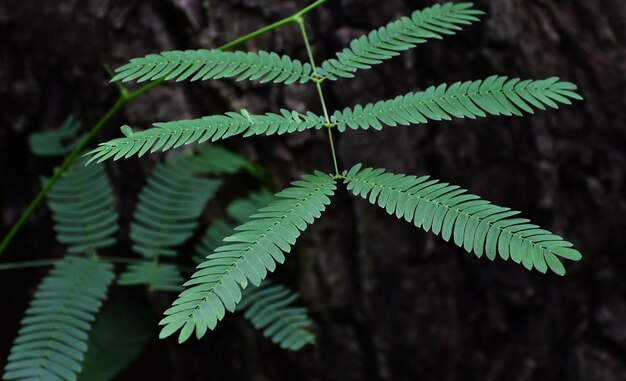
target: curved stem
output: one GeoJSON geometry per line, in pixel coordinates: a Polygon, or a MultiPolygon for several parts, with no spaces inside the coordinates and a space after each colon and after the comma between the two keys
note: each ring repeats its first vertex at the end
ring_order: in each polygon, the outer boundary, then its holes
{"type": "MultiPolygon", "coordinates": [[[[335,172],[335,178],[337,179],[341,178],[339,171],[338,165],[331,128],[332,124],[331,124],[325,101],[321,85],[319,81],[315,81],[315,84],[325,118],[332,158],[335,172]]],[[[297,16],[294,20],[298,25],[302,35],[313,72],[314,75],[317,79],[317,70],[304,23],[303,19],[297,16]]]]}
{"type": "MultiPolygon", "coordinates": [[[[53,175],[30,203],[25,210],[0,243],[0,254],[1,256],[14,237],[37,207],[43,200],[45,196],[69,166],[99,132],[106,123],[126,104],[130,102],[161,84],[164,80],[160,79],[149,83],[129,93],[123,86],[117,86],[120,90],[120,94],[116,102],[94,126],[80,141],[62,163],[55,171],[53,175]]],[[[246,35],[236,39],[221,46],[217,49],[222,50],[226,50],[250,40],[299,19],[304,15],[326,2],[328,0],[318,0],[294,14],[262,28],[256,30],[246,35]]]]}

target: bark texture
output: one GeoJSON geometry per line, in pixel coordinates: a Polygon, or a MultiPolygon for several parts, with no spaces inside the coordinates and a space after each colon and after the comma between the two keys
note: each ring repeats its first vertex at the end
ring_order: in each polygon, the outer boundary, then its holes
{"type": "MultiPolygon", "coordinates": [[[[555,75],[578,84],[586,102],[525,118],[498,118],[385,129],[381,132],[347,132],[336,138],[340,165],[345,169],[358,162],[402,173],[428,175],[463,186],[493,202],[523,211],[527,218],[572,240],[585,256],[582,262],[571,266],[565,279],[528,272],[516,264],[480,260],[347,194],[342,186],[326,215],[306,233],[278,276],[299,290],[313,314],[319,344],[296,353],[284,353],[238,319],[229,319],[203,341],[177,346],[173,341],[155,342],[120,379],[191,380],[424,380],[609,381],[626,380],[626,287],[623,227],[626,223],[626,9],[620,0],[551,1],[541,0],[478,0],[477,5],[488,13],[483,22],[441,42],[431,42],[351,79],[323,84],[330,109],[384,99],[438,83],[483,78],[493,73],[535,79],[555,75]]],[[[101,63],[116,66],[131,57],[169,49],[212,48],[305,7],[305,1],[257,0],[87,0],[19,1],[0,0],[0,194],[2,227],[7,230],[39,188],[38,175],[50,173],[54,163],[31,158],[26,145],[28,133],[56,126],[71,111],[90,127],[115,99],[116,89],[108,83],[101,63]]],[[[130,105],[108,125],[100,139],[118,137],[121,123],[147,127],[151,122],[195,117],[245,107],[257,113],[284,108],[321,111],[313,87],[220,82],[163,85],[130,105]]],[[[317,61],[327,58],[360,34],[431,3],[424,0],[332,0],[306,18],[317,61]]],[[[225,143],[270,169],[277,189],[314,168],[331,172],[330,152],[323,132],[273,138],[233,139],[225,143]]],[[[4,361],[26,305],[43,271],[22,270],[0,275],[0,365],[4,361]]],[[[2,260],[13,261],[62,255],[54,243],[47,213],[42,207],[25,227],[2,260]]],[[[133,199],[155,159],[132,159],[109,167],[121,197],[120,206],[125,221],[131,216],[133,199]]],[[[305,60],[306,54],[295,24],[251,41],[242,48],[272,50],[305,60]]],[[[161,309],[169,300],[158,297],[161,309]]]]}

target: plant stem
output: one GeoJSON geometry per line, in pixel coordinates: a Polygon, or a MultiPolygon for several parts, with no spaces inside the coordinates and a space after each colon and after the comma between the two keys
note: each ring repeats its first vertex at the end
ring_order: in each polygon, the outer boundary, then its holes
{"type": "Polygon", "coordinates": [[[123,106],[126,102],[121,95],[116,102],[83,138],[79,142],[65,159],[60,167],[56,168],[52,176],[31,202],[23,213],[4,238],[0,244],[0,254],[3,253],[8,245],[35,209],[43,200],[46,195],[65,171],[93,138],[98,134],[101,129],[123,106]]]}
{"type": "MultiPolygon", "coordinates": [[[[314,81],[323,111],[327,126],[329,141],[335,173],[335,178],[340,178],[338,165],[331,128],[331,124],[325,101],[320,82],[314,81]]],[[[312,52],[303,19],[297,16],[294,20],[298,25],[302,35],[313,72],[314,75],[317,79],[317,70],[312,52]]]]}
{"type": "MultiPolygon", "coordinates": [[[[50,259],[35,260],[29,261],[15,262],[0,264],[0,271],[7,270],[41,267],[53,265],[56,262],[64,258],[52,258],[50,259]]],[[[134,258],[116,257],[100,256],[90,255],[89,258],[99,259],[113,263],[131,264],[136,263],[142,263],[146,261],[145,259],[134,258]]]]}
{"type": "MultiPolygon", "coordinates": [[[[62,163],[55,171],[53,175],[30,203],[25,210],[0,243],[0,254],[1,256],[7,247],[38,205],[43,201],[44,197],[76,158],[99,132],[102,128],[123,106],[156,87],[162,83],[164,79],[160,79],[149,83],[129,93],[123,86],[117,86],[120,90],[120,94],[116,102],[94,126],[80,141],[62,163]]],[[[299,19],[328,0],[319,0],[315,2],[292,15],[234,40],[221,46],[217,49],[222,50],[226,50],[250,40],[299,19]]]]}
{"type": "Polygon", "coordinates": [[[27,261],[10,263],[0,264],[0,271],[26,268],[39,267],[48,266],[53,264],[61,258],[55,258],[53,259],[47,259],[27,261]]]}

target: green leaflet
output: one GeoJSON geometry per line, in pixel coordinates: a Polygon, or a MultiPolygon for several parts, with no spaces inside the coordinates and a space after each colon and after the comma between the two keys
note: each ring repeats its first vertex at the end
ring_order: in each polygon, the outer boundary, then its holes
{"type": "Polygon", "coordinates": [[[85,160],[77,160],[63,175],[53,187],[47,195],[48,205],[51,210],[58,242],[68,245],[68,253],[85,253],[115,244],[116,239],[115,235],[118,230],[118,216],[113,206],[114,200],[112,187],[102,165],[98,165],[90,169],[84,166],[85,160]]]}
{"type": "Polygon", "coordinates": [[[282,348],[296,351],[307,345],[315,343],[315,337],[310,330],[311,322],[307,315],[307,309],[303,307],[295,307],[291,304],[297,299],[298,295],[282,285],[275,285],[266,280],[257,287],[245,289],[241,301],[237,306],[237,311],[243,311],[246,319],[250,320],[255,328],[262,331],[264,335],[282,348]]]}
{"type": "Polygon", "coordinates": [[[88,349],[83,362],[82,370],[78,376],[78,381],[105,381],[112,380],[134,360],[154,334],[154,318],[145,297],[132,297],[116,295],[118,297],[107,303],[98,317],[89,335],[88,349]]]}
{"type": "Polygon", "coordinates": [[[361,105],[341,111],[335,111],[331,118],[332,123],[337,123],[338,130],[343,132],[348,127],[352,129],[367,129],[371,127],[380,131],[384,125],[391,126],[427,123],[428,120],[449,120],[453,117],[468,118],[484,117],[488,114],[509,116],[514,115],[521,116],[523,111],[534,114],[533,108],[544,110],[548,107],[558,108],[558,103],[571,104],[570,99],[579,100],[583,99],[575,92],[577,86],[568,82],[560,82],[556,76],[543,80],[531,80],[509,79],[505,76],[492,76],[484,80],[458,82],[451,85],[444,84],[430,87],[424,91],[415,93],[408,93],[389,100],[379,101],[373,104],[361,105]]]}
{"type": "Polygon", "coordinates": [[[248,79],[257,80],[263,83],[269,82],[289,84],[297,82],[304,83],[309,81],[312,70],[310,64],[295,60],[285,55],[281,56],[272,52],[259,51],[258,53],[250,52],[225,52],[218,50],[199,49],[182,51],[178,50],[164,52],[131,59],[129,63],[115,70],[117,74],[111,79],[112,82],[120,80],[124,82],[134,80],[138,82],[160,80],[171,80],[182,81],[188,79],[192,81],[226,78],[235,78],[239,81],[248,79]]]}
{"type": "Polygon", "coordinates": [[[75,257],[67,257],[58,261],[39,286],[21,323],[21,327],[10,353],[3,378],[5,380],[76,380],[76,376],[81,370],[81,366],[87,347],[87,339],[88,333],[106,295],[108,287],[114,277],[112,265],[91,259],[75,257]]]}
{"type": "Polygon", "coordinates": [[[181,285],[184,280],[178,268],[175,264],[159,263],[153,261],[133,264],[128,265],[125,271],[119,278],[118,284],[123,286],[144,285],[148,285],[150,291],[181,291],[183,287],[181,285]]]}
{"type": "Polygon", "coordinates": [[[139,132],[132,132],[128,126],[123,126],[125,137],[114,139],[108,142],[102,143],[95,149],[85,154],[90,157],[87,164],[93,161],[101,162],[112,157],[116,160],[136,155],[140,157],[147,152],[166,151],[170,149],[194,143],[202,143],[206,141],[214,141],[241,134],[245,137],[256,135],[266,135],[290,133],[315,128],[321,128],[325,119],[310,112],[305,115],[281,109],[280,114],[270,113],[263,115],[251,115],[244,109],[240,113],[229,112],[224,115],[209,116],[198,119],[159,123],[155,123],[153,128],[139,132]]]}
{"type": "Polygon", "coordinates": [[[549,269],[560,275],[564,275],[566,271],[558,258],[579,261],[582,255],[568,242],[548,231],[531,224],[529,220],[515,217],[519,212],[494,205],[455,186],[435,180],[429,180],[428,176],[418,178],[401,174],[393,174],[381,169],[368,168],[361,170],[361,165],[357,164],[349,171],[344,172],[347,187],[355,194],[384,209],[388,213],[440,236],[446,241],[451,240],[458,246],[480,257],[484,254],[493,261],[497,254],[504,260],[510,259],[530,270],[534,268],[543,273],[549,269]]]}
{"type": "Polygon", "coordinates": [[[288,253],[302,231],[317,218],[330,202],[329,196],[334,195],[335,181],[331,176],[318,171],[313,175],[304,175],[302,180],[293,182],[291,187],[280,192],[275,196],[280,199],[264,207],[247,222],[237,228],[236,233],[226,238],[227,244],[218,248],[204,262],[200,264],[190,280],[185,284],[187,288],[165,313],[166,317],[159,322],[163,327],[159,337],[165,338],[180,330],[178,341],[182,343],[195,331],[198,338],[202,338],[208,329],[213,329],[224,316],[226,311],[234,311],[236,305],[241,299],[241,289],[245,289],[249,282],[258,285],[266,276],[268,271],[273,271],[278,263],[284,263],[284,253],[288,253]]]}
{"type": "Polygon", "coordinates": [[[350,45],[337,54],[336,58],[325,60],[317,70],[317,74],[324,79],[336,80],[340,77],[354,78],[354,72],[361,69],[370,69],[372,65],[379,64],[419,44],[425,43],[429,39],[442,39],[444,35],[452,35],[462,29],[461,25],[469,25],[473,22],[480,20],[476,17],[485,13],[472,8],[473,4],[469,3],[446,3],[441,5],[437,4],[431,7],[420,10],[414,11],[410,17],[404,17],[351,41],[350,45]]]}
{"type": "Polygon", "coordinates": [[[66,141],[66,140],[74,135],[81,127],[81,123],[70,114],[59,129],[31,133],[29,136],[29,145],[31,150],[36,156],[49,157],[62,156],[68,153],[73,148],[74,144],[66,141]]]}

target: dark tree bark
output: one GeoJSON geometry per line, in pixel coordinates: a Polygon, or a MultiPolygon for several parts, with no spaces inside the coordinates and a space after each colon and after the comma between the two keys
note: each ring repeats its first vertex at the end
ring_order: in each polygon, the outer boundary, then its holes
{"type": "MultiPolygon", "coordinates": [[[[385,129],[381,132],[347,132],[337,137],[339,161],[344,169],[358,162],[402,173],[425,174],[460,185],[496,203],[524,211],[525,216],[573,241],[585,256],[582,262],[571,265],[565,278],[528,272],[518,265],[479,259],[393,218],[362,200],[355,200],[341,187],[326,215],[306,233],[277,276],[298,289],[312,312],[319,344],[296,353],[284,353],[238,319],[229,319],[204,340],[179,346],[172,341],[152,343],[143,356],[120,379],[204,380],[209,379],[283,380],[626,380],[626,288],[623,227],[626,223],[625,164],[626,113],[626,9],[620,0],[547,1],[543,0],[483,0],[477,5],[488,13],[483,22],[441,42],[431,42],[351,79],[323,84],[330,109],[383,99],[438,83],[483,78],[493,73],[535,79],[557,75],[580,86],[585,102],[524,118],[498,118],[385,129]]],[[[116,89],[108,83],[101,64],[117,65],[132,57],[168,49],[212,48],[305,7],[305,1],[98,0],[0,1],[0,160],[2,224],[7,230],[39,188],[39,175],[50,173],[54,163],[33,159],[26,147],[28,133],[56,126],[71,111],[90,127],[115,99],[116,89]]],[[[284,108],[321,111],[313,87],[217,82],[164,85],[131,104],[107,126],[100,139],[118,137],[121,123],[147,127],[151,122],[195,117],[245,107],[257,113],[284,108]]],[[[306,18],[318,62],[329,57],[356,36],[431,3],[427,1],[332,0],[306,18]]],[[[327,140],[322,131],[290,136],[229,141],[224,143],[270,169],[277,189],[312,169],[332,170],[327,140]]],[[[27,303],[43,269],[0,274],[1,328],[0,358],[5,359],[27,303]]],[[[1,260],[12,261],[61,255],[62,249],[55,246],[47,212],[41,207],[1,260]]],[[[155,159],[149,158],[111,165],[125,222],[131,217],[133,199],[155,159]]],[[[305,49],[295,26],[289,26],[245,44],[247,50],[268,49],[306,60],[305,49]]],[[[159,308],[166,307],[168,297],[157,297],[159,308]]]]}

